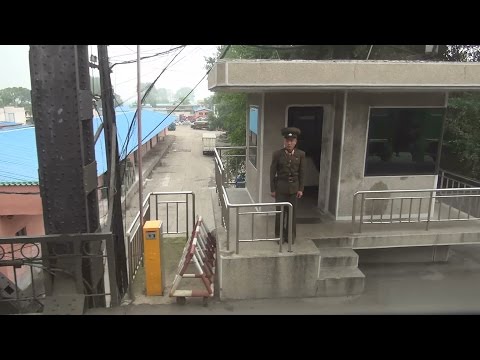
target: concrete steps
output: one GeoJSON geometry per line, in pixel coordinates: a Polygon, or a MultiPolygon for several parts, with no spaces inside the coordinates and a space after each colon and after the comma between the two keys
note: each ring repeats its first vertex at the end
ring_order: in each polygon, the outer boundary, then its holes
{"type": "Polygon", "coordinates": [[[311,239],[314,243],[319,249],[324,248],[352,248],[353,243],[352,239],[351,239],[347,237],[337,237],[335,238],[321,238],[311,239]]]}
{"type": "Polygon", "coordinates": [[[358,262],[359,256],[353,249],[345,247],[332,247],[336,240],[338,240],[337,243],[344,244],[344,239],[328,239],[329,241],[319,244],[328,245],[325,247],[319,246],[320,254],[319,274],[316,283],[316,296],[332,297],[337,296],[348,296],[361,294],[364,290],[365,280],[365,276],[358,268],[358,262]]]}
{"type": "Polygon", "coordinates": [[[341,268],[335,268],[321,269],[316,284],[317,285],[316,292],[316,296],[323,296],[327,297],[356,295],[360,294],[364,291],[365,279],[365,275],[357,268],[349,267],[341,268]]]}
{"type": "Polygon", "coordinates": [[[339,267],[352,267],[357,268],[359,256],[355,251],[350,248],[320,248],[320,269],[334,268],[339,267]]]}

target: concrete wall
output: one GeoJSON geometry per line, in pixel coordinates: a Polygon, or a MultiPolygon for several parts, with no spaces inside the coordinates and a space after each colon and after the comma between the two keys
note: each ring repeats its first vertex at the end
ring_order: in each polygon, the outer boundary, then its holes
{"type": "Polygon", "coordinates": [[[290,297],[312,297],[316,295],[316,282],[318,277],[319,259],[319,251],[308,254],[298,254],[270,256],[259,256],[249,257],[239,256],[231,257],[227,256],[221,257],[221,275],[223,279],[220,296],[222,300],[229,299],[244,299],[267,298],[290,297]]]}
{"type": "Polygon", "coordinates": [[[292,87],[308,91],[313,88],[334,89],[348,89],[353,87],[366,90],[374,88],[382,90],[395,88],[412,89],[423,88],[427,90],[432,88],[451,89],[479,89],[480,80],[480,67],[477,63],[457,62],[448,62],[374,61],[333,60],[317,61],[292,60],[288,61],[277,60],[222,60],[216,63],[208,78],[208,89],[215,91],[221,89],[243,91],[262,90],[274,87],[284,90],[292,87]]]}
{"type": "Polygon", "coordinates": [[[3,194],[0,194],[0,215],[41,215],[43,212],[40,194],[31,194],[27,195],[15,194],[18,193],[39,193],[39,186],[0,186],[0,190],[3,194]],[[5,194],[5,192],[9,192],[12,194],[5,194]]]}
{"type": "MultiPolygon", "coordinates": [[[[323,129],[325,130],[325,122],[330,122],[326,118],[329,114],[333,114],[333,110],[326,109],[334,103],[334,96],[332,92],[314,93],[300,93],[265,93],[265,99],[263,141],[263,157],[264,159],[262,169],[263,174],[262,187],[262,193],[265,201],[273,200],[270,196],[269,179],[269,171],[273,152],[283,147],[283,138],[279,130],[287,125],[288,115],[287,110],[289,106],[324,106],[324,125],[323,129]]],[[[322,143],[322,162],[328,159],[323,157],[324,151],[322,143]]],[[[329,135],[324,132],[322,138],[329,135]]],[[[329,168],[325,164],[322,168],[329,168]]]]}
{"type": "Polygon", "coordinates": [[[263,159],[262,153],[263,146],[262,135],[264,126],[263,107],[263,94],[250,94],[247,101],[246,118],[246,143],[247,147],[246,174],[247,189],[255,202],[261,202],[263,201],[259,190],[262,177],[261,174],[261,166],[263,159]],[[255,168],[249,160],[249,106],[257,106],[259,111],[258,118],[257,155],[257,163],[255,168]]]}
{"type": "Polygon", "coordinates": [[[14,122],[20,124],[25,124],[26,122],[26,118],[25,109],[22,107],[19,108],[15,107],[8,106],[6,107],[0,108],[0,121],[14,122]]]}
{"type": "Polygon", "coordinates": [[[28,235],[45,235],[43,220],[43,215],[14,215],[12,216],[0,216],[0,237],[13,237],[20,230],[25,227],[28,235]]]}
{"type": "Polygon", "coordinates": [[[376,263],[377,264],[382,264],[401,263],[444,262],[448,261],[450,246],[419,246],[415,247],[398,248],[382,249],[358,249],[354,251],[359,255],[359,265],[376,263]]]}
{"type": "MultiPolygon", "coordinates": [[[[411,107],[445,106],[445,93],[364,93],[350,92],[347,99],[347,110],[345,122],[344,138],[340,174],[339,200],[337,212],[337,219],[347,219],[352,214],[352,206],[353,194],[359,190],[423,189],[436,187],[435,175],[401,176],[380,176],[364,177],[364,173],[367,139],[369,108],[371,106],[402,107],[400,106],[411,107]]],[[[336,148],[334,140],[334,154],[336,148]]]]}
{"type": "Polygon", "coordinates": [[[342,144],[343,122],[344,111],[345,93],[343,92],[337,92],[334,96],[334,114],[333,129],[332,150],[332,154],[330,176],[330,183],[328,197],[328,205],[327,209],[330,214],[335,215],[336,213],[338,198],[338,186],[340,170],[340,162],[342,151],[342,144]]]}

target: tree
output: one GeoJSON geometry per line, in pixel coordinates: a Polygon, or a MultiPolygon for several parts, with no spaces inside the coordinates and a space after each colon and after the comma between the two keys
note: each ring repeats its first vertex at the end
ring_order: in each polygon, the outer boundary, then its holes
{"type": "Polygon", "coordinates": [[[441,162],[444,169],[463,174],[470,177],[480,178],[480,128],[479,124],[480,112],[480,94],[474,93],[462,93],[450,98],[447,114],[441,162]]]}
{"type": "Polygon", "coordinates": [[[169,90],[164,88],[158,88],[160,89],[156,89],[157,95],[157,100],[159,104],[168,104],[170,99],[170,97],[169,90]]]}
{"type": "MultiPolygon", "coordinates": [[[[180,103],[187,95],[190,91],[192,91],[192,88],[187,87],[183,87],[176,91],[174,99],[176,104],[180,103]]],[[[193,92],[184,100],[182,104],[189,105],[187,104],[192,104],[194,101],[194,94],[193,92]]]]}
{"type": "Polygon", "coordinates": [[[12,87],[8,88],[0,89],[0,107],[10,106],[19,107],[24,107],[26,111],[31,113],[32,109],[31,102],[31,92],[29,89],[21,87],[12,87]]]}
{"type": "Polygon", "coordinates": [[[214,93],[213,100],[216,105],[216,108],[218,112],[218,116],[215,116],[212,111],[209,115],[209,119],[214,123],[216,128],[221,128],[225,130],[232,145],[236,146],[245,145],[246,119],[246,110],[247,98],[246,94],[238,93],[214,93]]]}
{"type": "MultiPolygon", "coordinates": [[[[314,60],[342,59],[347,60],[411,60],[447,61],[476,62],[480,61],[480,45],[438,45],[437,51],[430,54],[425,54],[425,45],[249,45],[231,45],[224,57],[228,59],[272,59],[291,60],[295,59],[314,60]]],[[[442,157],[442,166],[447,170],[456,171],[467,176],[480,177],[480,127],[477,122],[480,117],[480,95],[474,94],[461,94],[450,99],[445,132],[445,153],[442,157]]],[[[239,106],[245,99],[242,94],[227,94],[215,93],[213,103],[217,105],[218,117],[214,119],[219,127],[225,128],[229,133],[230,141],[236,145],[244,144],[246,113],[245,107],[239,106]]],[[[223,45],[218,47],[216,56],[205,58],[206,63],[205,68],[210,69],[227,46],[223,45]]]]}

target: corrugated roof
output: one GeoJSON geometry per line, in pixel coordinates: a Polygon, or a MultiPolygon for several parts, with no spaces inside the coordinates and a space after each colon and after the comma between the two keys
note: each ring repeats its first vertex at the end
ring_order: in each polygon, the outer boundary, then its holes
{"type": "MultiPolygon", "coordinates": [[[[0,131],[0,186],[24,185],[38,185],[38,163],[35,133],[35,127],[23,127],[19,129],[6,130],[0,131]]],[[[174,121],[176,117],[172,115],[168,116],[166,114],[149,110],[142,110],[142,145],[148,141],[174,121]],[[158,124],[160,125],[155,129],[158,124]]],[[[116,109],[116,118],[118,133],[119,148],[122,149],[126,139],[127,132],[135,112],[129,109],[116,109]]],[[[105,141],[102,133],[95,146],[95,155],[97,163],[97,174],[100,175],[106,172],[107,167],[105,151],[105,141]]],[[[137,121],[133,129],[133,133],[128,145],[126,153],[121,156],[122,160],[130,152],[137,147],[137,121]]],[[[93,124],[94,130],[96,130],[101,122],[98,117],[93,117],[93,124]]]]}

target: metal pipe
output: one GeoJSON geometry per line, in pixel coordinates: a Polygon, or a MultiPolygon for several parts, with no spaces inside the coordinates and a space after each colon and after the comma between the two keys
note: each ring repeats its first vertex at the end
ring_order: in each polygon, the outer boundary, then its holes
{"type": "Polygon", "coordinates": [[[421,218],[421,209],[422,199],[421,197],[419,202],[418,217],[418,222],[420,222],[421,218]]]}
{"type": "Polygon", "coordinates": [[[293,239],[293,204],[292,206],[289,202],[288,208],[289,207],[288,227],[288,252],[292,252],[291,248],[293,239]]]}
{"type": "Polygon", "coordinates": [[[405,199],[401,198],[400,208],[399,215],[399,221],[401,224],[402,220],[402,216],[403,204],[403,200],[405,199]]]}
{"type": "Polygon", "coordinates": [[[363,192],[361,195],[361,209],[360,218],[359,229],[359,233],[361,233],[363,221],[364,208],[365,202],[365,196],[363,192]]]}
{"type": "Polygon", "coordinates": [[[433,196],[433,192],[434,191],[430,192],[430,198],[428,211],[428,215],[426,228],[427,232],[429,230],[429,226],[431,217],[431,211],[433,196]]]}
{"type": "Polygon", "coordinates": [[[371,200],[371,205],[372,203],[371,208],[371,216],[370,223],[374,222],[373,221],[374,205],[374,200],[371,200]]]}
{"type": "Polygon", "coordinates": [[[411,222],[411,215],[413,202],[413,198],[410,199],[409,214],[409,218],[408,222],[411,222]]]}
{"type": "Polygon", "coordinates": [[[391,203],[390,216],[390,223],[392,223],[393,217],[393,207],[394,199],[391,199],[391,203]]]}
{"type": "Polygon", "coordinates": [[[236,211],[236,254],[239,254],[239,224],[240,226],[239,221],[239,209],[237,206],[236,211]]]}
{"type": "Polygon", "coordinates": [[[281,252],[283,251],[282,247],[283,243],[284,222],[285,208],[285,206],[281,206],[281,212],[282,210],[280,217],[279,242],[279,252],[281,252]]]}
{"type": "Polygon", "coordinates": [[[355,230],[356,211],[357,194],[354,194],[353,198],[352,215],[352,232],[356,231],[355,230]]]}
{"type": "Polygon", "coordinates": [[[252,211],[251,216],[252,214],[251,225],[251,237],[253,241],[254,238],[254,214],[252,211]]]}
{"type": "Polygon", "coordinates": [[[190,237],[189,230],[189,225],[188,208],[188,194],[185,194],[186,202],[186,239],[188,242],[189,235],[190,237]]]}
{"type": "MultiPolygon", "coordinates": [[[[140,222],[142,229],[144,224],[143,213],[143,193],[142,154],[142,138],[141,115],[142,106],[141,101],[141,88],[140,57],[140,45],[137,45],[137,110],[138,130],[137,135],[138,147],[137,151],[138,161],[139,185],[139,200],[140,222]]],[[[141,240],[143,241],[143,229],[140,233],[141,240]]]]}

